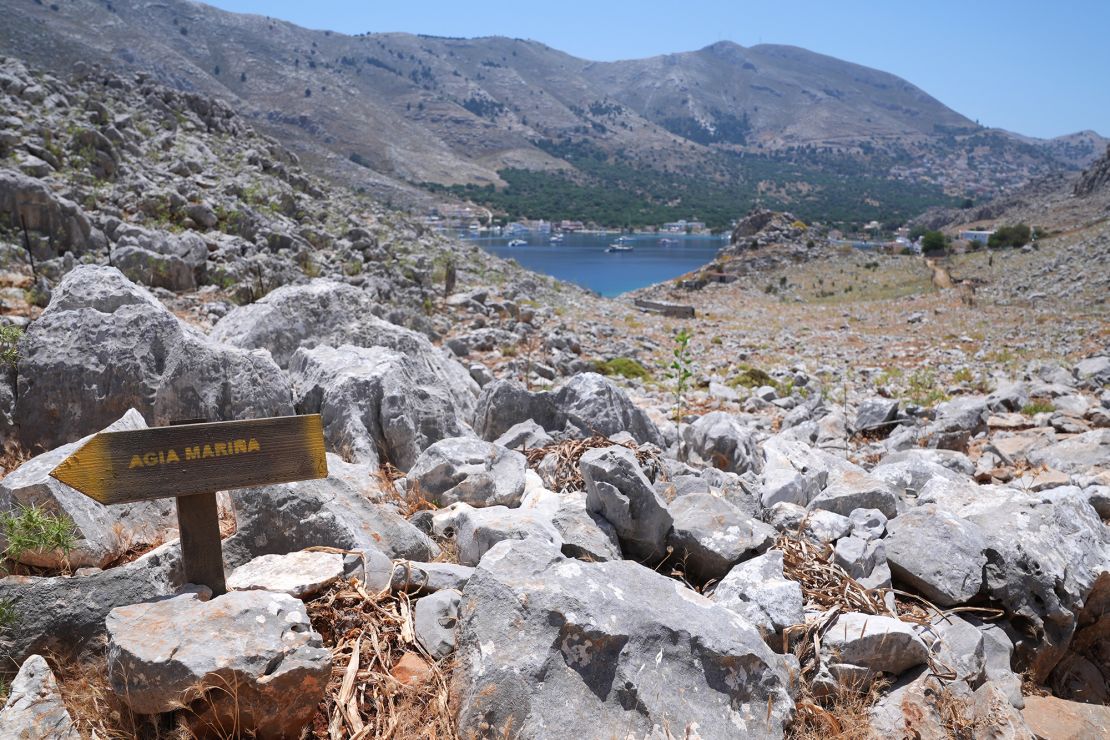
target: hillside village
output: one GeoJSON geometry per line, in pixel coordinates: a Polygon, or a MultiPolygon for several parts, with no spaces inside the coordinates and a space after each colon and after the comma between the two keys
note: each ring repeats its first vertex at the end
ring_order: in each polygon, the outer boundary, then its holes
{"type": "Polygon", "coordinates": [[[730,242],[701,271],[612,300],[501,261],[362,194],[319,177],[291,151],[221,100],[88,63],[60,75],[8,56],[0,60],[0,532],[0,738],[312,737],[1093,738],[1110,726],[1110,185],[1110,153],[1076,174],[1037,183],[992,204],[922,216],[957,241],[961,232],[1029,222],[1046,230],[1034,245],[992,250],[965,243],[939,258],[954,287],[941,287],[921,256],[865,252],[830,242],[789,213],[738,213],[730,242]],[[177,510],[169,497],[106,506],[50,476],[95,434],[159,428],[184,420],[225,421],[319,414],[327,475],[216,494],[226,594],[186,580],[177,510]],[[694,319],[642,310],[636,300],[694,307],[694,319]]]}

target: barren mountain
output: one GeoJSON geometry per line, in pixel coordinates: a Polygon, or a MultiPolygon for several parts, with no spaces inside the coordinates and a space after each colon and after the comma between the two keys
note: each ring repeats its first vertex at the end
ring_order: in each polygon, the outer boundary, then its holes
{"type": "Polygon", "coordinates": [[[1090,131],[1046,142],[979,126],[899,77],[792,47],[767,45],[745,48],[725,41],[698,51],[606,64],[579,59],[533,41],[503,38],[456,39],[394,34],[349,35],[305,29],[277,19],[229,13],[196,2],[128,0],[0,0],[6,21],[0,28],[0,50],[65,73],[79,60],[147,74],[163,84],[220,96],[333,176],[408,201],[421,198],[417,184],[509,186],[510,202],[487,201],[511,213],[545,208],[529,192],[539,171],[542,185],[598,186],[664,206],[676,190],[684,203],[642,217],[678,215],[705,217],[721,199],[733,213],[745,200],[789,204],[795,212],[855,218],[892,216],[961,196],[1021,185],[1032,176],[1087,166],[1107,143],[1090,131]],[[709,193],[672,179],[676,174],[704,174],[709,193]],[[892,179],[902,184],[896,189],[881,186],[892,179]]]}

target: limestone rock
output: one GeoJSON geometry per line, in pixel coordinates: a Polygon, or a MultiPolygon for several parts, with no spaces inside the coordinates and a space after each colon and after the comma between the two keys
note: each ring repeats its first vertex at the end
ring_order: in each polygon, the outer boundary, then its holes
{"type": "Polygon", "coordinates": [[[845,663],[891,674],[897,675],[928,660],[929,652],[925,644],[908,623],[889,617],[851,612],[840,614],[824,636],[822,642],[822,653],[826,660],[845,663]]]}
{"type": "Polygon", "coordinates": [[[442,659],[451,653],[454,649],[460,604],[460,591],[453,589],[443,589],[416,601],[414,613],[414,623],[417,640],[433,658],[442,659]]]}
{"type": "Polygon", "coordinates": [[[622,551],[637,558],[660,558],[664,555],[666,539],[673,523],[673,518],[664,502],[640,468],[634,453],[626,447],[614,446],[589,450],[580,457],[580,469],[587,488],[586,509],[603,517],[612,524],[620,540],[622,551]]]}
{"type": "Polygon", "coordinates": [[[553,516],[552,522],[563,541],[562,551],[565,556],[594,561],[616,560],[623,558],[615,528],[604,517],[589,510],[587,504],[587,495],[583,492],[577,491],[560,495],[558,507],[553,516]]]}
{"type": "Polygon", "coordinates": [[[787,627],[804,622],[802,586],[797,582],[786,579],[783,574],[783,555],[781,551],[773,550],[733,567],[714,589],[711,597],[713,601],[743,617],[770,637],[781,633],[787,627]]]}
{"type": "Polygon", "coordinates": [[[297,349],[289,363],[298,413],[322,413],[325,438],[329,446],[348,460],[377,466],[387,461],[407,471],[426,448],[441,439],[470,435],[465,419],[467,409],[427,364],[393,350],[381,347],[363,348],[347,344],[337,348],[321,345],[311,349],[297,349]]]}
{"type": "Polygon", "coordinates": [[[511,507],[519,505],[525,486],[526,460],[521,453],[474,438],[447,438],[434,443],[422,452],[410,469],[406,478],[425,497],[441,507],[460,501],[476,506],[502,505],[511,507]]]}
{"type": "Polygon", "coordinates": [[[438,555],[439,549],[426,535],[404,519],[389,505],[372,503],[365,494],[340,477],[326,478],[232,491],[232,502],[238,530],[224,542],[225,561],[232,567],[241,565],[260,555],[291,553],[315,546],[326,546],[348,550],[377,549],[389,556],[428,560],[438,555]]]}
{"type": "Polygon", "coordinates": [[[203,601],[194,593],[168,599],[116,608],[108,616],[108,678],[114,691],[138,714],[153,714],[189,706],[191,725],[211,731],[218,727],[233,727],[265,737],[298,737],[322,698],[331,670],[331,655],[311,626],[303,603],[289,595],[262,591],[239,591],[203,601]]]}
{"type": "Polygon", "coordinates": [[[299,551],[294,553],[262,555],[238,567],[228,575],[226,583],[229,591],[261,590],[282,593],[301,599],[315,595],[344,576],[344,560],[342,554],[313,551],[299,551]]]}
{"type": "Polygon", "coordinates": [[[460,504],[459,514],[455,520],[455,536],[458,552],[458,560],[461,565],[476,566],[487,551],[503,540],[536,537],[560,547],[562,540],[550,519],[536,512],[523,509],[511,509],[501,506],[493,506],[477,509],[460,504]]]}
{"type": "MultiPolygon", "coordinates": [[[[103,505],[49,476],[51,471],[85,443],[89,437],[34,457],[0,480],[0,512],[17,512],[20,506],[34,506],[52,514],[66,517],[73,523],[76,536],[74,547],[69,553],[28,551],[19,556],[19,561],[27,565],[46,568],[79,567],[103,567],[122,556],[131,548],[157,544],[176,537],[177,519],[172,498],[124,504],[103,505]]],[[[133,408],[103,430],[112,432],[147,428],[142,418],[133,408]]],[[[0,531],[0,550],[7,546],[4,534],[0,531]]]]}
{"type": "Polygon", "coordinates": [[[888,535],[884,542],[893,575],[907,584],[940,607],[948,607],[967,602],[979,592],[983,584],[983,568],[987,563],[986,544],[978,527],[950,513],[931,505],[924,505],[888,521],[888,535]]]}
{"type": "Polygon", "coordinates": [[[266,352],[242,350],[214,342],[178,319],[149,292],[127,280],[116,268],[83,265],[71,271],[55,290],[49,306],[29,328],[21,344],[16,419],[25,446],[51,448],[101,429],[133,407],[154,425],[164,425],[175,419],[202,418],[213,421],[287,415],[293,412],[288,382],[266,352]]]}
{"type": "Polygon", "coordinates": [[[7,701],[0,711],[0,727],[3,731],[3,737],[13,740],[77,740],[81,737],[64,703],[54,675],[45,659],[39,655],[32,655],[24,661],[9,688],[7,701]]]}
{"type": "Polygon", "coordinates": [[[502,542],[488,553],[463,591],[453,688],[459,699],[460,734],[478,733],[484,727],[536,738],[632,736],[661,738],[663,726],[676,735],[696,732],[704,737],[780,738],[793,711],[784,664],[745,620],[668,578],[630,561],[591,563],[565,559],[554,546],[533,538],[519,542],[502,542]]]}
{"type": "Polygon", "coordinates": [[[746,427],[733,415],[724,412],[716,411],[705,415],[683,428],[683,436],[688,454],[692,453],[707,464],[725,471],[741,473],[751,470],[758,472],[761,462],[756,451],[754,431],[746,427]]]}
{"type": "Polygon", "coordinates": [[[668,541],[673,548],[672,555],[691,578],[700,583],[722,578],[738,563],[764,551],[773,543],[776,533],[770,525],[748,516],[719,496],[708,493],[693,493],[679,498],[668,506],[673,522],[673,528],[668,541]]]}

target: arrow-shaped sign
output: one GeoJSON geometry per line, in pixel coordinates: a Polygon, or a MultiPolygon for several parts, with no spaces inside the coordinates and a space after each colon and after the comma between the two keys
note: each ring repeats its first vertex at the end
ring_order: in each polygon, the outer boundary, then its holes
{"type": "Polygon", "coordinates": [[[129,431],[99,433],[57,466],[49,475],[104,504],[114,504],[325,477],[327,470],[321,419],[319,414],[163,427],[129,431]]]}

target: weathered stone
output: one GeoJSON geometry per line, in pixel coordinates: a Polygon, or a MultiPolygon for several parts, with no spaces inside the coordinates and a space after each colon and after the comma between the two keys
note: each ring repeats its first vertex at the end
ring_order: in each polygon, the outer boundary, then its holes
{"type": "Polygon", "coordinates": [[[1106,730],[1110,725],[1110,706],[1100,706],[1065,700],[1050,696],[1031,695],[1026,698],[1022,716],[1026,724],[1036,737],[1054,740],[1087,740],[1105,736],[1106,730]]]}
{"type": "Polygon", "coordinates": [[[757,454],[754,431],[746,427],[733,415],[723,412],[712,412],[701,417],[693,423],[685,426],[682,431],[687,453],[695,456],[709,465],[725,471],[741,473],[751,470],[758,472],[760,465],[760,460],[757,454]]]}
{"type": "Polygon", "coordinates": [[[462,590],[473,573],[475,568],[451,563],[429,562],[420,562],[401,560],[395,564],[391,586],[392,590],[416,593],[431,593],[445,589],[462,590]]]}
{"type": "Polygon", "coordinates": [[[148,286],[181,292],[196,290],[197,286],[193,268],[181,258],[174,255],[159,254],[139,247],[126,246],[113,249],[112,264],[130,280],[148,286]]]}
{"type": "Polygon", "coordinates": [[[535,512],[521,509],[511,509],[501,506],[493,506],[480,509],[464,506],[455,522],[455,534],[459,564],[473,566],[478,564],[484,554],[495,545],[503,540],[536,537],[561,548],[562,540],[550,520],[535,512]]]}
{"type": "Polygon", "coordinates": [[[988,409],[988,403],[985,397],[975,396],[965,396],[937,405],[936,418],[925,428],[925,437],[930,447],[954,450],[965,450],[972,435],[986,430],[986,416],[988,409]]]}
{"type": "Polygon", "coordinates": [[[613,525],[620,540],[622,551],[634,557],[658,559],[664,555],[666,539],[674,521],[664,502],[638,465],[635,453],[621,446],[588,450],[580,459],[580,469],[587,488],[586,506],[589,511],[600,515],[613,525]]]}
{"type": "Polygon", "coordinates": [[[318,634],[312,631],[304,604],[289,595],[262,591],[241,591],[203,601],[195,594],[116,608],[108,616],[108,678],[114,691],[138,714],[154,714],[189,706],[190,723],[205,735],[219,727],[232,727],[264,737],[297,737],[314,713],[330,677],[331,657],[318,634]]]}
{"type": "Polygon", "coordinates": [[[776,533],[773,527],[746,515],[719,496],[708,493],[694,493],[679,498],[668,506],[673,522],[673,527],[668,541],[673,549],[672,555],[692,580],[701,583],[722,578],[738,563],[765,550],[773,543],[776,533]]]}
{"type": "Polygon", "coordinates": [[[850,612],[840,615],[824,635],[822,642],[822,652],[827,660],[846,663],[895,675],[899,674],[910,668],[928,662],[929,649],[908,623],[890,617],[850,612]]]}
{"type": "Polygon", "coordinates": [[[517,506],[525,489],[526,460],[521,453],[474,438],[448,438],[434,443],[422,452],[410,469],[406,479],[425,497],[441,507],[460,501],[479,507],[494,505],[517,506]]]}
{"type": "Polygon", "coordinates": [[[117,269],[84,265],[70,272],[55,290],[49,306],[29,328],[20,346],[16,419],[25,446],[51,448],[99,430],[133,407],[155,426],[178,419],[203,418],[211,421],[287,415],[293,412],[288,383],[266,352],[250,352],[216,343],[178,319],[150,293],[127,280],[117,269]]]}
{"type": "Polygon", "coordinates": [[[774,655],[747,621],[664,576],[629,561],[589,563],[563,558],[556,547],[534,539],[501,543],[488,553],[463,591],[453,688],[459,699],[460,734],[510,730],[523,737],[662,737],[665,726],[674,734],[697,733],[704,737],[780,738],[794,708],[786,690],[788,677],[782,659],[774,655]]]}
{"type": "Polygon", "coordinates": [[[645,412],[633,404],[624,391],[609,379],[597,373],[581,373],[574,376],[553,395],[557,408],[566,416],[568,424],[587,436],[594,434],[609,437],[620,432],[629,432],[639,443],[651,443],[661,447],[665,445],[658,429],[645,412]]]}
{"type": "Polygon", "coordinates": [[[773,635],[780,635],[787,626],[804,623],[803,596],[800,583],[785,578],[783,572],[783,553],[778,550],[772,550],[733,567],[715,588],[711,596],[712,600],[739,615],[761,630],[770,643],[773,635]]]}
{"type": "Polygon", "coordinates": [[[454,650],[455,636],[458,620],[461,593],[457,590],[445,589],[423,597],[416,601],[414,613],[414,623],[416,639],[433,658],[440,659],[444,658],[454,650]]]}
{"type": "Polygon", "coordinates": [[[885,532],[888,519],[883,513],[875,509],[861,509],[854,509],[849,516],[852,535],[866,540],[881,538],[885,532]]]}
{"type": "Polygon", "coordinates": [[[512,426],[493,443],[509,449],[533,449],[548,446],[554,441],[541,426],[532,420],[528,419],[512,426]]]}
{"type": "Polygon", "coordinates": [[[322,413],[325,438],[331,448],[347,459],[376,466],[387,461],[407,471],[422,452],[433,443],[446,438],[466,436],[471,432],[465,422],[466,410],[426,364],[392,350],[381,347],[364,348],[348,345],[337,348],[321,345],[311,349],[297,349],[289,363],[297,410],[302,413],[322,413]]]}
{"type": "Polygon", "coordinates": [[[987,564],[986,543],[978,527],[948,512],[929,505],[923,505],[887,522],[888,535],[885,541],[888,559],[893,575],[939,606],[947,607],[965,603],[977,594],[983,585],[983,567],[987,564]]]}
{"type": "Polygon", "coordinates": [[[861,468],[846,461],[840,461],[837,465],[830,470],[827,486],[810,501],[808,509],[824,509],[847,517],[853,510],[861,508],[876,509],[889,518],[897,516],[899,501],[894,492],[882,481],[868,474],[861,468]]]}
{"type": "Polygon", "coordinates": [[[851,522],[848,518],[830,511],[820,510],[807,511],[803,507],[788,503],[777,503],[768,512],[768,522],[780,532],[799,533],[814,541],[824,543],[834,542],[850,532],[851,522]]]}
{"type": "Polygon", "coordinates": [[[344,576],[343,556],[336,553],[309,551],[300,551],[286,554],[262,555],[240,566],[227,576],[227,589],[233,591],[258,590],[285,593],[296,598],[303,599],[320,592],[344,576]]]}
{"type": "Polygon", "coordinates": [[[616,560],[622,558],[616,530],[606,519],[588,509],[586,493],[578,491],[561,495],[558,507],[553,517],[552,522],[563,541],[562,552],[565,556],[594,561],[616,560]]]}
{"type": "Polygon", "coordinates": [[[872,398],[861,403],[857,411],[853,429],[857,431],[867,431],[874,430],[885,434],[891,427],[888,423],[897,417],[899,405],[897,400],[881,398],[872,398]]]}
{"type": "MultiPolygon", "coordinates": [[[[19,555],[18,561],[27,565],[46,568],[104,567],[133,548],[155,545],[176,536],[177,520],[173,500],[169,499],[105,506],[49,476],[50,472],[86,442],[86,438],[34,457],[0,480],[0,512],[18,513],[18,508],[34,506],[50,514],[66,517],[73,523],[76,539],[73,547],[67,554],[60,551],[25,551],[19,555]]],[[[102,431],[112,432],[147,428],[142,418],[133,408],[102,431]]],[[[0,530],[0,550],[8,546],[4,533],[0,530]]]]}
{"type": "Polygon", "coordinates": [[[439,547],[388,505],[372,503],[368,497],[341,478],[331,476],[327,478],[232,491],[232,502],[238,530],[224,543],[225,561],[233,568],[261,555],[290,553],[316,546],[325,546],[348,550],[379,549],[388,556],[427,560],[439,554],[439,547]]]}
{"type": "Polygon", "coordinates": [[[104,634],[105,617],[114,608],[174,593],[183,583],[179,544],[175,541],[156,549],[125,565],[68,576],[49,577],[11,576],[0,578],[0,601],[11,603],[16,615],[15,622],[6,628],[0,646],[0,659],[17,664],[33,653],[52,654],[64,658],[75,656],[104,634]]]}
{"type": "Polygon", "coordinates": [[[36,259],[50,259],[70,250],[79,254],[90,252],[103,253],[107,243],[103,233],[93,227],[87,216],[78,205],[57,195],[42,181],[15,172],[9,169],[0,169],[0,213],[8,217],[12,226],[18,228],[22,223],[34,237],[33,249],[36,259]]]}
{"type": "Polygon", "coordinates": [[[514,381],[498,380],[484,386],[478,399],[474,416],[474,429],[478,436],[486,441],[497,439],[521,423],[532,421],[544,430],[561,431],[567,423],[565,414],[557,408],[551,393],[533,393],[514,381]]]}
{"type": "Polygon", "coordinates": [[[0,710],[0,727],[3,737],[13,740],[77,740],[81,737],[65,705],[54,675],[45,659],[39,655],[32,655],[24,661],[9,688],[6,704],[0,710]]]}
{"type": "Polygon", "coordinates": [[[887,560],[883,541],[876,539],[867,540],[854,536],[838,539],[835,547],[833,561],[866,589],[885,588],[891,586],[891,573],[887,560]]]}
{"type": "Polygon", "coordinates": [[[979,687],[986,678],[985,640],[983,632],[973,624],[957,615],[948,615],[934,618],[929,628],[929,634],[936,638],[933,646],[934,660],[945,669],[955,672],[957,680],[964,681],[973,688],[979,687]]]}
{"type": "Polygon", "coordinates": [[[268,349],[279,367],[288,367],[297,348],[311,349],[319,345],[368,347],[384,347],[403,355],[417,367],[418,377],[434,378],[436,387],[442,387],[460,413],[468,420],[474,409],[479,389],[465,368],[438,350],[422,335],[378,318],[374,313],[378,306],[369,293],[354,286],[325,279],[316,279],[305,285],[285,286],[271,292],[257,302],[233,310],[213,327],[212,337],[238,347],[268,349]]]}
{"type": "Polygon", "coordinates": [[[916,455],[889,462],[885,460],[869,472],[872,477],[886,484],[898,495],[904,497],[915,497],[929,482],[937,478],[959,483],[968,482],[968,477],[939,464],[916,455]]]}
{"type": "Polygon", "coordinates": [[[1093,474],[1104,469],[1110,469],[1110,429],[1097,429],[1057,442],[1046,447],[1029,452],[1027,459],[1034,465],[1046,465],[1051,468],[1068,473],[1078,473],[1093,474]]]}

